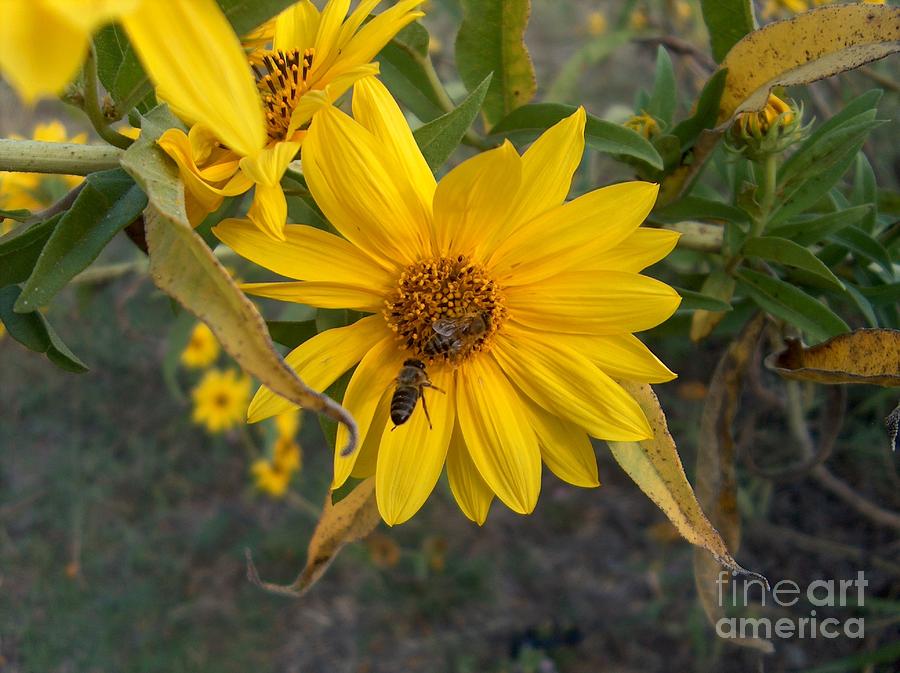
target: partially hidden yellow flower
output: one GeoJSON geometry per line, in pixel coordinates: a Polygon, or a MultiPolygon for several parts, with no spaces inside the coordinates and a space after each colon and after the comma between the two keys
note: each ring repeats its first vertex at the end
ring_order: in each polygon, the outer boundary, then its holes
{"type": "Polygon", "coordinates": [[[661,131],[659,125],[653,117],[645,112],[635,115],[626,121],[623,125],[635,131],[647,139],[651,139],[659,135],[661,131]]]}
{"type": "Polygon", "coordinates": [[[271,459],[261,458],[255,461],[251,467],[257,489],[267,493],[274,497],[283,497],[286,492],[292,478],[302,467],[302,450],[294,438],[299,427],[299,410],[290,410],[275,417],[277,436],[273,446],[271,459]]]}
{"type": "Polygon", "coordinates": [[[248,404],[251,383],[249,378],[233,369],[225,370],[209,369],[191,393],[194,405],[192,418],[195,423],[202,425],[211,433],[220,433],[228,430],[243,422],[248,404]]]}
{"type": "Polygon", "coordinates": [[[307,125],[316,109],[337,99],[360,78],[378,72],[378,65],[370,61],[401,28],[423,15],[415,9],[423,0],[403,0],[367,22],[363,23],[380,0],[363,0],[349,16],[350,0],[329,0],[322,13],[308,0],[303,0],[281,13],[275,20],[271,51],[255,51],[251,60],[235,51],[215,70],[186,77],[184,72],[157,72],[158,93],[191,128],[189,133],[170,128],[157,142],[177,162],[187,191],[188,217],[194,225],[220,205],[224,197],[240,194],[255,186],[254,199],[247,217],[274,239],[283,240],[287,206],[280,182],[289,163],[296,157],[307,125]],[[255,84],[250,71],[251,62],[256,73],[255,84]]]}
{"type": "Polygon", "coordinates": [[[608,27],[608,23],[605,15],[602,11],[596,10],[589,13],[587,19],[587,29],[589,34],[593,36],[599,36],[605,33],[608,27]]]}
{"type": "MultiPolygon", "coordinates": [[[[633,334],[659,324],[673,313],[681,300],[673,288],[638,273],[673,249],[678,235],[664,230],[638,228],[656,202],[657,184],[628,182],[596,190],[565,204],[572,177],[583,156],[585,113],[582,108],[543,133],[522,157],[509,142],[465,161],[436,183],[395,101],[374,77],[354,85],[353,119],[331,106],[319,111],[304,142],[304,174],[313,196],[340,236],[303,224],[287,225],[285,243],[273,242],[246,220],[225,220],[214,229],[217,236],[240,255],[296,281],[246,284],[247,293],[325,308],[348,308],[371,314],[350,325],[320,333],[291,352],[285,359],[312,388],[323,390],[356,365],[342,402],[359,424],[362,447],[348,457],[335,453],[333,488],[340,487],[348,477],[375,477],[377,505],[384,520],[393,525],[410,519],[427,500],[446,464],[451,489],[463,513],[482,524],[495,495],[516,513],[532,512],[540,492],[542,461],[563,480],[584,487],[599,485],[595,453],[588,436],[614,440],[637,440],[651,436],[649,424],[637,403],[614,379],[661,383],[675,377],[633,334]],[[434,388],[423,387],[407,422],[391,407],[399,373],[409,359],[434,388]]],[[[262,387],[252,401],[247,417],[252,423],[293,408],[289,402],[262,387]]],[[[338,428],[337,445],[344,446],[346,429],[338,428]]]]}
{"type": "Polygon", "coordinates": [[[221,349],[219,343],[209,327],[201,322],[196,324],[192,331],[187,344],[181,354],[180,360],[183,365],[189,368],[204,368],[213,364],[218,357],[221,349]]]}

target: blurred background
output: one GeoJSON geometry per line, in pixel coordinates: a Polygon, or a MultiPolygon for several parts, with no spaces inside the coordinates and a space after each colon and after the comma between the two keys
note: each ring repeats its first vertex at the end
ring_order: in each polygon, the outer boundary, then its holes
{"type": "MultiPolygon", "coordinates": [[[[900,671],[900,543],[897,529],[851,505],[854,496],[895,512],[900,506],[900,478],[882,421],[896,403],[896,391],[868,386],[848,387],[847,414],[826,465],[850,492],[840,497],[809,470],[765,474],[757,465],[782,450],[788,432],[779,409],[785,393],[776,377],[764,372],[747,383],[737,426],[739,499],[745,529],[738,562],[776,581],[788,578],[802,587],[817,579],[852,579],[866,572],[865,604],[833,609],[835,617],[865,617],[865,639],[779,639],[771,656],[718,639],[696,599],[691,549],[598,444],[601,489],[581,490],[547,476],[536,513],[523,518],[495,503],[484,527],[472,525],[455,507],[445,479],[413,521],[392,529],[382,525],[366,541],[349,545],[311,593],[297,601],[264,593],[247,581],[243,550],[249,547],[264,579],[286,584],[298,573],[330,479],[331,457],[316,417],[303,415],[295,440],[279,445],[287,430],[274,424],[212,432],[196,415],[195,389],[212,368],[234,367],[151,282],[133,245],[124,237],[109,247],[88,274],[54,301],[48,317],[90,372],[68,374],[8,338],[0,339],[0,670],[14,672],[163,671],[385,673],[402,671],[544,673],[703,671],[900,671]]],[[[704,25],[692,0],[534,0],[527,42],[538,74],[539,98],[584,104],[593,114],[619,122],[630,117],[638,88],[650,88],[657,45],[669,47],[682,90],[681,117],[710,72],[704,25]]],[[[709,376],[739,323],[734,315],[698,346],[687,340],[689,314],[679,313],[644,339],[680,378],[657,388],[689,477],[694,481],[698,428],[709,376]]],[[[882,188],[898,188],[896,67],[878,64],[792,92],[821,121],[870,87],[886,88],[879,115],[892,121],[878,129],[865,149],[882,188]]],[[[46,102],[29,111],[0,83],[0,135],[31,137],[39,123],[62,122],[41,132],[76,137],[90,126],[60,103],[46,102]]],[[[462,11],[456,1],[429,2],[424,22],[432,33],[432,56],[453,97],[465,93],[453,71],[453,41],[462,11]]],[[[627,167],[590,154],[577,191],[629,177],[627,167]]],[[[28,184],[29,195],[45,205],[67,190],[66,180],[51,178],[28,184]]],[[[666,279],[698,262],[690,253],[680,252],[648,273],[666,279]]],[[[7,176],[0,179],[0,208],[24,207],[21,187],[7,176]]],[[[806,617],[812,607],[803,601],[792,607],[759,608],[760,616],[806,617]]],[[[767,20],[786,16],[804,2],[786,1],[760,5],[767,20]]],[[[228,257],[235,274],[249,281],[266,277],[247,263],[228,257]]],[[[299,319],[303,310],[262,305],[267,318],[299,319]]],[[[830,409],[825,391],[806,389],[814,412],[830,409]]],[[[245,406],[247,390],[238,383],[224,388],[245,406]]]]}

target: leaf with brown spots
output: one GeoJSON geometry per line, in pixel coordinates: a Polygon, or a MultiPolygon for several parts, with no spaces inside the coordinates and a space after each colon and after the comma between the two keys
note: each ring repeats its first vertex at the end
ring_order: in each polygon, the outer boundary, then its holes
{"type": "Polygon", "coordinates": [[[811,381],[827,384],[861,383],[893,387],[900,386],[900,330],[888,329],[868,329],[864,328],[836,336],[813,347],[806,348],[796,339],[787,339],[787,347],[783,352],[770,354],[766,359],[766,366],[786,378],[811,381]]]}
{"type": "Polygon", "coordinates": [[[280,585],[261,581],[248,550],[246,550],[249,580],[269,592],[295,597],[303,596],[324,573],[341,549],[347,544],[365,537],[374,530],[380,520],[375,498],[375,478],[369,478],[358,485],[345,497],[336,504],[332,504],[332,496],[330,492],[326,496],[323,511],[309,544],[306,565],[297,578],[290,585],[280,585]]]}

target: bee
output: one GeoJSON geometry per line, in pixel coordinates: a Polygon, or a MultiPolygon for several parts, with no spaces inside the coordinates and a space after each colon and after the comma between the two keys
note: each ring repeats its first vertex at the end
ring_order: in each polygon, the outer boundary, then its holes
{"type": "Polygon", "coordinates": [[[490,329],[490,320],[489,315],[483,312],[474,312],[455,318],[443,318],[436,320],[432,323],[433,333],[423,347],[423,351],[431,357],[443,354],[454,356],[458,354],[468,345],[472,344],[490,329]]]}
{"type": "Polygon", "coordinates": [[[416,359],[405,360],[395,381],[396,385],[390,404],[390,417],[394,425],[392,431],[409,420],[420,398],[430,429],[432,426],[423,392],[425,388],[431,388],[442,393],[446,392],[432,384],[429,379],[423,362],[416,359]]]}

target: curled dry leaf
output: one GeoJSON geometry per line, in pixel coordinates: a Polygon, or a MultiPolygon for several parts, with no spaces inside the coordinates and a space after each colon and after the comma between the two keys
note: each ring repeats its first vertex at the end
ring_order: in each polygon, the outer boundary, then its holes
{"type": "Polygon", "coordinates": [[[786,378],[829,384],[862,383],[893,387],[900,386],[900,330],[878,328],[874,329],[865,328],[837,336],[807,349],[797,339],[787,339],[787,349],[779,353],[773,353],[766,358],[765,365],[786,378]]]}
{"type": "MultiPolygon", "coordinates": [[[[736,553],[740,546],[741,523],[737,505],[737,488],[735,472],[735,443],[732,431],[732,426],[737,410],[744,376],[765,322],[764,314],[760,313],[746,325],[740,334],[731,344],[719,362],[711,380],[701,421],[697,462],[697,496],[704,509],[732,552],[736,553]]],[[[716,581],[721,569],[708,554],[694,550],[694,577],[701,603],[710,623],[715,624],[726,615],[725,608],[718,599],[719,586],[716,581]]],[[[735,637],[728,640],[734,644],[770,653],[775,650],[770,642],[756,637],[735,637]]]]}
{"type": "Polygon", "coordinates": [[[365,537],[374,530],[380,520],[375,498],[375,478],[369,478],[361,483],[337,504],[333,504],[331,491],[327,494],[321,516],[309,544],[306,565],[296,579],[290,585],[282,585],[261,581],[249,551],[246,550],[248,577],[253,583],[269,592],[295,597],[303,596],[324,573],[341,549],[347,544],[365,537]]]}
{"type": "Polygon", "coordinates": [[[275,350],[263,319],[255,307],[241,291],[204,242],[193,230],[188,222],[184,202],[184,188],[174,164],[156,144],[150,129],[153,121],[151,112],[145,132],[123,155],[121,164],[148,196],[149,204],[145,212],[146,238],[150,255],[150,272],[155,284],[208,325],[226,351],[249,373],[270,389],[304,408],[318,412],[346,425],[350,431],[348,445],[342,450],[346,454],[352,452],[357,442],[357,430],[355,422],[346,410],[328,397],[306,386],[275,350]]]}

